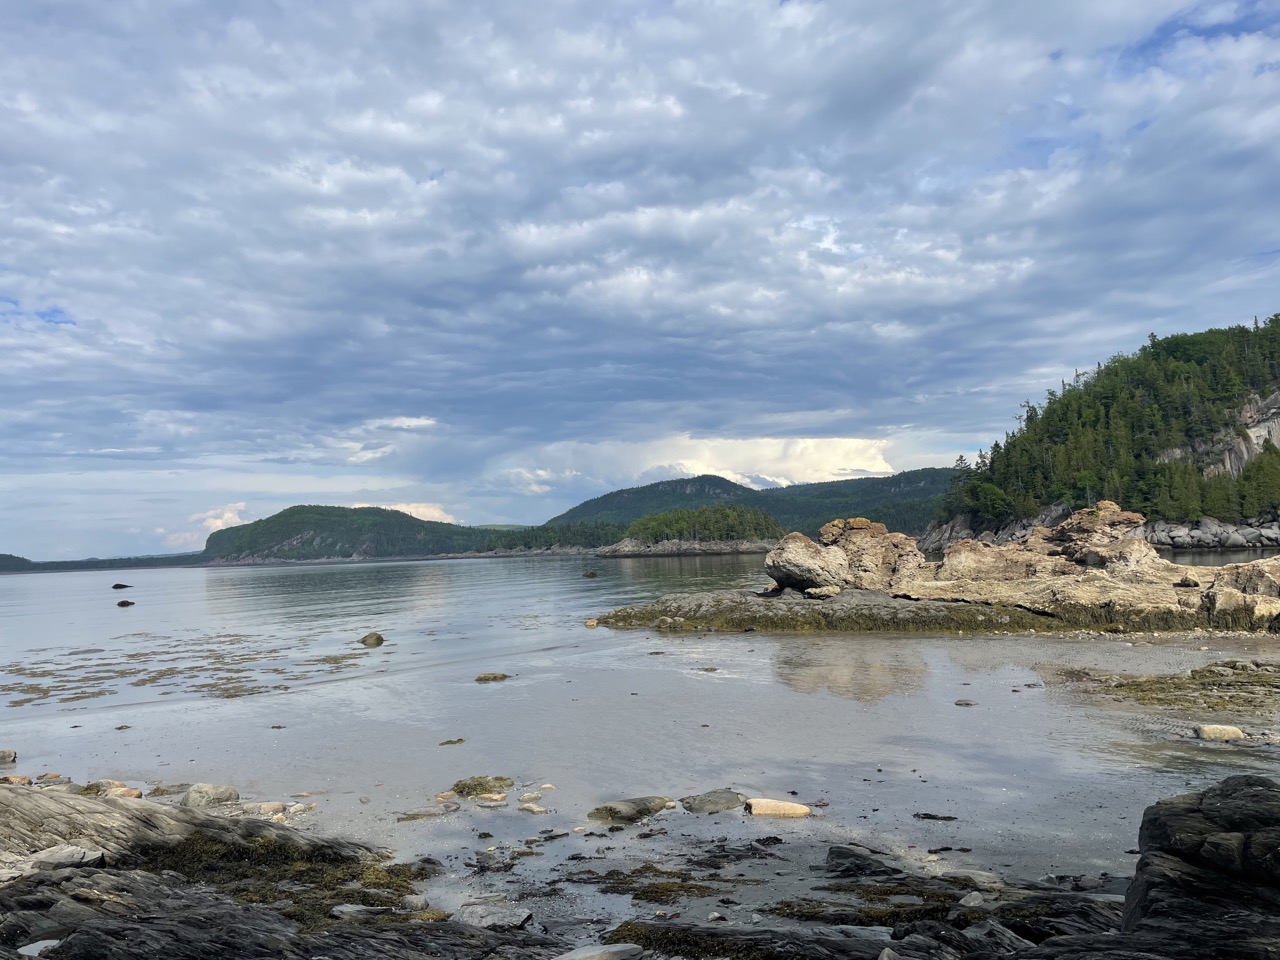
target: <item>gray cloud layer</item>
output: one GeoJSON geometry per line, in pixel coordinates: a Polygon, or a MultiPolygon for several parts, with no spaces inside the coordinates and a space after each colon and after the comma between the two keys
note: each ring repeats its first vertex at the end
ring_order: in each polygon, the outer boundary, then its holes
{"type": "Polygon", "coordinates": [[[301,502],[416,504],[466,522],[539,521],[602,489],[697,469],[784,483],[951,461],[1009,430],[1017,403],[1157,332],[1199,329],[1277,311],[1280,204],[1280,5],[1267,2],[1025,4],[742,2],[474,4],[405,1],[240,3],[56,0],[7,7],[0,37],[0,322],[0,550],[46,558],[195,547],[211,527],[301,502]]]}

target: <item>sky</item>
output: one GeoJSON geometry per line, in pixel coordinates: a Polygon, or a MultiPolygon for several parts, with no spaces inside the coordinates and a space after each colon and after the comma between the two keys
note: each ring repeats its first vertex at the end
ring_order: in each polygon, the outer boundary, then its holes
{"type": "Polygon", "coordinates": [[[42,560],[197,551],[211,531],[302,503],[389,506],[461,524],[538,523],[607,490],[708,471],[759,487],[944,466],[1004,438],[1020,404],[1157,335],[1242,323],[1280,312],[1280,0],[1195,3],[1099,0],[1046,4],[951,0],[648,0],[461,3],[451,0],[0,0],[0,551],[42,560]]]}

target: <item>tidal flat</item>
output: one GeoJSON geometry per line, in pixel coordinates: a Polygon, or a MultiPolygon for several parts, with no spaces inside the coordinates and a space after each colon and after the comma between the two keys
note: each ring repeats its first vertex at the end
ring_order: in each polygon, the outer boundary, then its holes
{"type": "Polygon", "coordinates": [[[1085,677],[1173,676],[1229,660],[1280,662],[1280,642],[1267,635],[1197,633],[1166,635],[999,633],[960,636],[589,630],[586,619],[675,590],[762,587],[758,557],[607,561],[577,557],[304,568],[137,571],[129,609],[114,608],[107,577],[86,573],[0,577],[0,685],[30,685],[2,694],[0,747],[18,750],[17,774],[60,773],[81,784],[107,777],[145,788],[157,783],[233,783],[245,800],[305,799],[318,805],[294,825],[392,848],[401,859],[437,856],[447,871],[427,886],[433,907],[451,911],[467,899],[547,888],[535,911],[558,923],[616,920],[670,908],[565,880],[589,857],[594,871],[668,870],[694,848],[780,838],[788,860],[759,877],[768,892],[720,893],[730,916],[813,892],[787,888],[804,874],[803,855],[832,843],[861,842],[933,871],[972,867],[1010,877],[1131,875],[1140,810],[1156,799],[1198,788],[1234,773],[1274,771],[1275,748],[1201,742],[1190,736],[1195,723],[1233,723],[1255,732],[1273,729],[1277,716],[1230,702],[1145,703],[1085,677]],[[607,800],[658,793],[676,798],[726,786],[752,796],[825,803],[812,818],[795,821],[666,811],[640,826],[610,832],[586,820],[588,810],[607,800]],[[467,801],[447,816],[407,819],[457,780],[479,774],[509,775],[516,784],[509,807],[479,808],[467,801]],[[521,813],[513,799],[524,790],[541,792],[545,814],[521,813]],[[387,637],[384,646],[366,650],[357,641],[373,629],[387,637]],[[501,683],[475,683],[486,672],[508,674],[501,683]],[[510,870],[482,869],[482,853],[510,870]]]}

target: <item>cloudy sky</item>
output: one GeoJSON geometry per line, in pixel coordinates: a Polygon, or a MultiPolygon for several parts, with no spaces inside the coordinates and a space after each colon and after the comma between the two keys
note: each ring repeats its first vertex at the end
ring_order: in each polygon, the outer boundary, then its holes
{"type": "Polygon", "coordinates": [[[591,495],[671,476],[713,472],[758,485],[825,480],[949,463],[1011,430],[1018,403],[1157,334],[1245,322],[1280,311],[1280,1],[1011,3],[1006,0],[648,0],[461,3],[451,0],[0,0],[0,550],[45,560],[199,549],[209,531],[300,503],[399,505],[420,515],[465,523],[540,522],[591,495]]]}

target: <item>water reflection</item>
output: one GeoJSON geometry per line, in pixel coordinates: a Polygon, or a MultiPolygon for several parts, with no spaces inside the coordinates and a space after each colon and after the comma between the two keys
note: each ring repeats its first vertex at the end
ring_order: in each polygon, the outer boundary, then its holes
{"type": "Polygon", "coordinates": [[[918,646],[903,644],[901,639],[875,635],[855,637],[811,637],[778,639],[773,661],[775,675],[787,686],[801,693],[829,692],[840,697],[866,703],[875,703],[892,695],[914,692],[923,688],[930,669],[918,646]]]}

